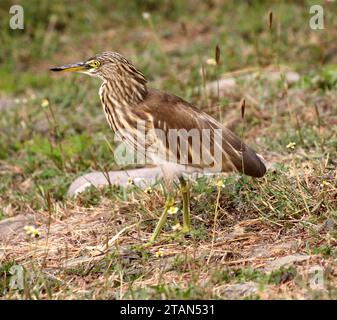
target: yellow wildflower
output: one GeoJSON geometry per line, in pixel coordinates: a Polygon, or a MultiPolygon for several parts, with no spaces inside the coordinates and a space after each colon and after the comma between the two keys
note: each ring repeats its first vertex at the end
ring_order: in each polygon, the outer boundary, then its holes
{"type": "Polygon", "coordinates": [[[211,58],[210,58],[206,60],[206,64],[208,65],[212,65],[213,66],[217,64],[215,59],[211,58]]]}
{"type": "Polygon", "coordinates": [[[34,228],[34,230],[32,230],[31,235],[32,238],[36,238],[40,236],[40,231],[39,230],[34,228]]]}
{"type": "Polygon", "coordinates": [[[320,185],[320,189],[321,187],[322,189],[327,187],[330,186],[330,183],[325,180],[324,179],[320,185]]]}
{"type": "Polygon", "coordinates": [[[287,144],[286,148],[289,149],[294,150],[296,145],[296,143],[295,142],[291,142],[287,144]]]}
{"type": "Polygon", "coordinates": [[[144,190],[145,193],[150,194],[152,193],[152,189],[150,186],[148,187],[144,190]]]}
{"type": "Polygon", "coordinates": [[[31,236],[32,238],[36,238],[40,236],[40,231],[38,229],[33,226],[30,226],[28,225],[24,227],[24,232],[25,230],[26,234],[31,236]]]}
{"type": "Polygon", "coordinates": [[[168,209],[168,213],[171,215],[176,214],[178,212],[178,208],[173,206],[172,206],[168,209]]]}
{"type": "Polygon", "coordinates": [[[41,103],[41,107],[44,108],[48,107],[49,105],[49,100],[47,99],[43,99],[41,103]]]}
{"type": "Polygon", "coordinates": [[[127,185],[128,184],[129,185],[133,185],[134,183],[133,179],[130,177],[128,177],[127,185]]]}
{"type": "Polygon", "coordinates": [[[225,185],[224,184],[223,180],[219,180],[216,182],[216,186],[219,188],[224,188],[225,185]]]}
{"type": "Polygon", "coordinates": [[[173,232],[174,231],[178,231],[182,229],[182,228],[179,222],[177,223],[173,226],[172,227],[173,232]]]}
{"type": "Polygon", "coordinates": [[[159,249],[159,250],[155,252],[155,256],[158,258],[165,256],[164,255],[164,253],[162,249],[159,249]]]}

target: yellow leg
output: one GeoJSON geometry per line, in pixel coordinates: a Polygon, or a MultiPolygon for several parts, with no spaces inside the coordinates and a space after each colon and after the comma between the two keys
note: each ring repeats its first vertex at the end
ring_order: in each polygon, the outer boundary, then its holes
{"type": "Polygon", "coordinates": [[[170,196],[168,196],[166,201],[164,209],[159,221],[157,224],[155,229],[149,241],[151,243],[153,243],[155,241],[159,234],[166,221],[168,214],[168,209],[174,205],[174,198],[170,196]]]}
{"type": "Polygon", "coordinates": [[[188,233],[191,231],[190,220],[190,197],[189,186],[187,182],[181,177],[180,179],[182,198],[183,196],[183,230],[182,228],[183,233],[188,233]]]}

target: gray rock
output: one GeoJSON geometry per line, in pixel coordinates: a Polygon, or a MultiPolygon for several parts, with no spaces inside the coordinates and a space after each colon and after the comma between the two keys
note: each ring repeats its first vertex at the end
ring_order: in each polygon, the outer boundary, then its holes
{"type": "Polygon", "coordinates": [[[238,85],[237,81],[238,79],[246,81],[253,81],[258,74],[261,78],[272,82],[276,82],[282,80],[284,76],[284,80],[289,84],[297,83],[300,79],[300,75],[298,73],[291,71],[287,71],[283,72],[267,70],[263,70],[260,72],[253,72],[235,77],[226,78],[211,82],[206,85],[206,91],[209,93],[215,94],[219,91],[220,94],[229,93],[233,91],[238,85]]]}
{"type": "Polygon", "coordinates": [[[291,241],[287,242],[284,242],[276,244],[268,245],[262,244],[264,245],[259,245],[252,249],[252,250],[249,255],[249,257],[253,258],[257,257],[261,258],[262,257],[270,257],[272,253],[285,251],[289,253],[294,252],[296,252],[292,250],[297,250],[297,245],[296,241],[291,241]]]}
{"type": "Polygon", "coordinates": [[[33,215],[25,215],[21,214],[14,217],[13,217],[0,221],[0,241],[4,241],[14,234],[22,233],[23,234],[25,233],[23,229],[26,225],[34,224],[34,219],[33,215]]]}
{"type": "MultiPolygon", "coordinates": [[[[112,171],[108,172],[109,178],[107,178],[105,173],[99,172],[94,172],[86,174],[77,178],[70,186],[68,190],[68,196],[73,197],[82,192],[87,188],[92,186],[96,187],[107,186],[109,185],[109,180],[112,185],[117,185],[123,187],[128,186],[128,181],[130,177],[134,184],[143,189],[146,189],[146,187],[154,185],[158,180],[162,179],[163,175],[162,170],[158,167],[153,167],[151,168],[144,168],[125,170],[116,171],[112,171]]],[[[202,172],[195,172],[184,172],[183,176],[191,180],[194,180],[201,177],[205,177],[209,178],[215,175],[214,173],[202,172]]]]}
{"type": "Polygon", "coordinates": [[[158,167],[151,168],[144,168],[127,170],[113,171],[108,172],[109,178],[107,179],[106,175],[101,172],[94,172],[86,174],[76,179],[70,186],[68,192],[68,196],[75,196],[80,193],[84,191],[87,187],[93,186],[97,187],[109,185],[109,180],[113,184],[118,185],[124,187],[128,185],[128,179],[130,178],[133,180],[134,184],[143,189],[150,185],[153,185],[156,181],[162,177],[162,170],[158,167]]]}
{"type": "Polygon", "coordinates": [[[294,255],[290,255],[279,258],[270,262],[265,266],[265,270],[268,271],[272,271],[279,268],[293,264],[297,262],[301,262],[310,259],[310,255],[295,254],[294,255]]]}
{"type": "Polygon", "coordinates": [[[246,283],[240,283],[228,285],[226,288],[224,288],[222,293],[221,294],[224,298],[231,299],[235,299],[242,298],[246,296],[249,296],[258,292],[258,287],[256,283],[252,282],[248,282],[246,283]]]}
{"type": "Polygon", "coordinates": [[[10,108],[14,106],[15,105],[15,101],[13,99],[5,98],[1,98],[0,96],[0,110],[5,110],[10,108]]]}
{"type": "Polygon", "coordinates": [[[214,81],[206,85],[206,91],[213,94],[216,94],[218,89],[220,94],[229,93],[227,92],[233,90],[233,88],[236,88],[237,84],[236,79],[234,78],[228,78],[226,79],[221,79],[218,81],[214,81]]]}
{"type": "Polygon", "coordinates": [[[328,218],[325,222],[325,227],[327,231],[334,231],[336,228],[336,221],[334,219],[328,218]]]}

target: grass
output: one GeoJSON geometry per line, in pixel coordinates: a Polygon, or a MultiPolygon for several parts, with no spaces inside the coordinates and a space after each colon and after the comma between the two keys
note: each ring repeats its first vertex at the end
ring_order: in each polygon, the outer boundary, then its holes
{"type": "Polygon", "coordinates": [[[310,1],[248,1],[238,4],[234,1],[215,2],[211,1],[185,2],[148,1],[132,2],[132,10],[120,0],[111,5],[98,0],[84,6],[79,3],[35,1],[24,7],[26,26],[24,31],[8,30],[8,8],[13,2],[6,0],[0,6],[0,36],[2,47],[0,54],[0,97],[14,100],[14,106],[0,111],[0,220],[21,214],[33,213],[41,234],[41,238],[31,239],[19,233],[0,247],[0,298],[34,299],[108,299],[204,299],[245,298],[249,299],[312,298],[336,299],[336,167],[337,143],[335,42],[337,5],[332,2],[325,3],[325,30],[312,31],[308,26],[310,1]],[[220,192],[216,223],[213,225],[218,193],[215,181],[199,180],[192,185],[192,222],[194,229],[191,238],[185,238],[170,229],[181,216],[171,217],[158,244],[146,249],[140,247],[149,236],[163,207],[163,193],[158,185],[150,196],[134,187],[90,189],[75,199],[66,198],[66,190],[76,177],[94,170],[115,170],[116,166],[107,140],[112,141],[113,136],[105,122],[97,92],[100,81],[74,74],[62,78],[49,74],[48,66],[80,60],[105,50],[119,51],[132,59],[147,76],[153,86],[180,95],[224,122],[240,136],[244,130],[245,139],[273,165],[267,175],[259,180],[232,174],[223,177],[225,186],[220,192]],[[205,96],[203,88],[223,75],[252,67],[256,68],[251,79],[239,78],[236,90],[225,94],[205,96]],[[272,83],[259,74],[268,66],[278,69],[285,66],[301,74],[300,82],[288,86],[283,79],[272,83]],[[270,271],[266,268],[273,259],[295,253],[310,255],[310,260],[270,271]],[[324,268],[325,290],[313,290],[309,285],[311,266],[324,268]],[[207,59],[214,58],[217,44],[220,50],[220,63],[215,66],[206,64],[207,59]],[[236,292],[233,285],[248,284],[255,288],[244,293],[242,288],[236,292]],[[246,101],[245,122],[241,120],[240,102],[243,97],[246,101]],[[120,234],[106,251],[105,246],[116,234],[120,234]],[[269,29],[269,10],[273,12],[273,23],[269,29]],[[297,143],[294,151],[285,147],[291,142],[297,143]],[[150,12],[150,20],[143,19],[143,12],[150,12]],[[48,99],[49,106],[43,105],[43,99],[48,99]],[[204,65],[204,76],[199,72],[204,65]]]}

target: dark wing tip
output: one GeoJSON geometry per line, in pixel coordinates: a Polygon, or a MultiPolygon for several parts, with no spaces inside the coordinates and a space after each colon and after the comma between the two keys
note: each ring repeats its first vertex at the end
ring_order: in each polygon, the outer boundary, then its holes
{"type": "Polygon", "coordinates": [[[257,172],[258,172],[258,176],[257,177],[259,178],[264,176],[267,171],[267,168],[265,160],[262,157],[258,155],[257,156],[259,159],[259,168],[257,172]]]}
{"type": "Polygon", "coordinates": [[[243,165],[242,172],[247,175],[254,177],[259,178],[264,176],[267,170],[266,166],[262,159],[262,157],[256,154],[251,148],[247,147],[247,148],[243,153],[243,165]]]}
{"type": "Polygon", "coordinates": [[[252,175],[251,176],[258,178],[260,178],[264,176],[267,170],[267,169],[264,163],[259,159],[259,163],[257,165],[256,169],[252,175]]]}
{"type": "Polygon", "coordinates": [[[246,175],[258,178],[263,177],[267,170],[266,166],[265,161],[262,156],[258,155],[255,151],[240,140],[234,133],[227,129],[225,130],[226,135],[223,136],[226,142],[231,145],[232,148],[227,148],[226,152],[229,156],[236,169],[246,175]]]}

